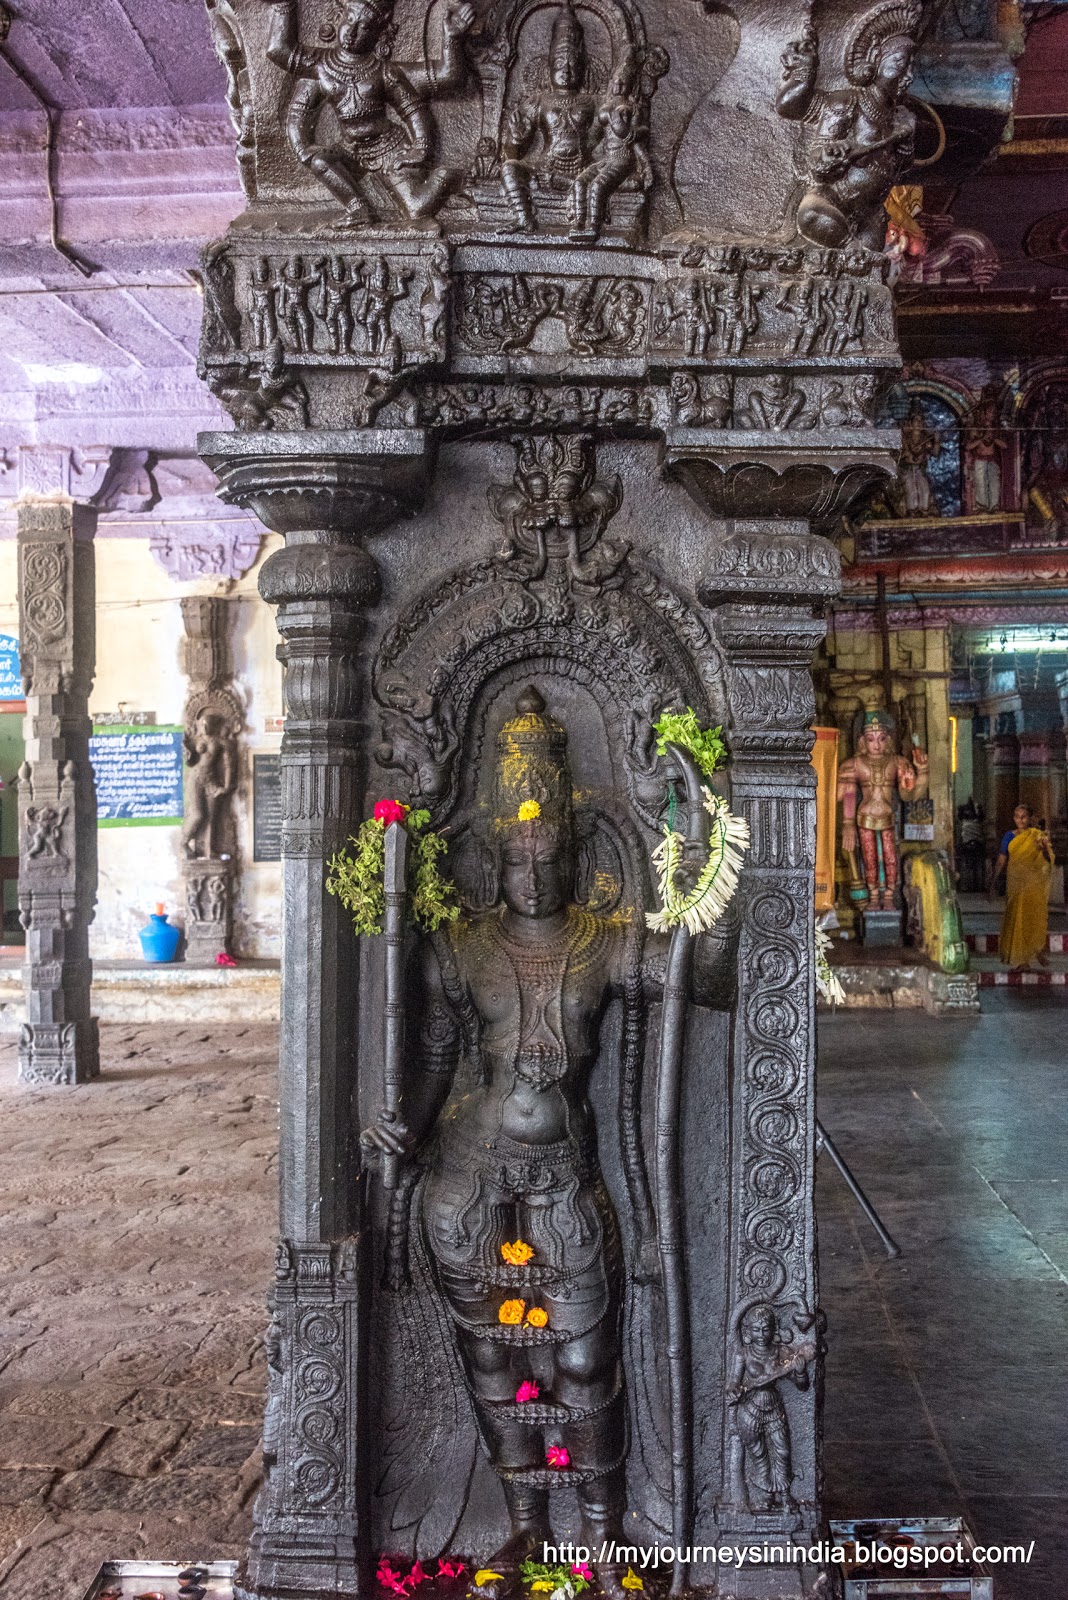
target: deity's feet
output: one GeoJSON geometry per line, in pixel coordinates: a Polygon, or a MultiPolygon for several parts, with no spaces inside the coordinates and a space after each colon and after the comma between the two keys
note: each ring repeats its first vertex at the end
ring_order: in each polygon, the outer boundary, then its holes
{"type": "Polygon", "coordinates": [[[607,1600],[634,1600],[633,1596],[623,1584],[627,1569],[620,1566],[603,1563],[592,1563],[599,1593],[607,1600]]]}

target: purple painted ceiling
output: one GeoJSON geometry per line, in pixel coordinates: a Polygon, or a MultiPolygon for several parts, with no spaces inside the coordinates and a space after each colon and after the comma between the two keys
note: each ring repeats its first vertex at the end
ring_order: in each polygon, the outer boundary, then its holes
{"type": "MultiPolygon", "coordinates": [[[[224,101],[225,76],[212,51],[203,0],[19,0],[10,38],[10,51],[58,108],[185,106],[224,101]]],[[[35,108],[31,95],[8,72],[0,68],[0,111],[35,108]]]]}

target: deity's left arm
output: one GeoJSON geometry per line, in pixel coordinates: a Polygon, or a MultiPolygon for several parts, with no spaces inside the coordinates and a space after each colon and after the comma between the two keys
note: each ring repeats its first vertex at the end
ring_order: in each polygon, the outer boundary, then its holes
{"type": "Polygon", "coordinates": [[[929,764],[927,754],[918,748],[914,748],[913,753],[914,762],[910,762],[906,757],[898,757],[897,781],[899,792],[910,796],[915,799],[926,798],[928,793],[929,764]]]}
{"type": "MultiPolygon", "coordinates": [[[[690,982],[690,1003],[714,1010],[728,1011],[734,1003],[737,984],[737,925],[730,908],[722,919],[711,929],[696,936],[690,982]]],[[[648,999],[658,1001],[662,998],[670,934],[648,932],[645,938],[642,969],[644,990],[648,999]]]]}

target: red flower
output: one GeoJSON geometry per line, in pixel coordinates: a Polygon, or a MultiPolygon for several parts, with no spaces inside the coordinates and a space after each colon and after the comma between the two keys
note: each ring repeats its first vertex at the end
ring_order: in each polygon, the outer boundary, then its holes
{"type": "Polygon", "coordinates": [[[565,1446],[550,1445],[546,1452],[546,1461],[549,1468],[558,1469],[567,1469],[570,1465],[570,1455],[568,1450],[565,1446]]]}
{"type": "Polygon", "coordinates": [[[531,1380],[524,1380],[517,1389],[515,1398],[517,1403],[522,1404],[538,1398],[540,1392],[538,1384],[531,1380]]]}
{"type": "Polygon", "coordinates": [[[382,1556],[379,1560],[376,1576],[377,1581],[383,1586],[398,1596],[402,1596],[406,1594],[405,1582],[398,1573],[390,1566],[386,1557],[382,1556]]]}
{"type": "Polygon", "coordinates": [[[374,807],[373,818],[385,827],[393,823],[403,822],[410,808],[397,800],[387,798],[379,801],[374,807]]]}
{"type": "Polygon", "coordinates": [[[421,1562],[417,1559],[404,1582],[405,1586],[413,1590],[418,1584],[428,1580],[429,1576],[422,1567],[421,1562]]]}
{"type": "Polygon", "coordinates": [[[457,1561],[455,1562],[439,1557],[436,1577],[449,1579],[460,1577],[465,1570],[465,1563],[457,1561]]]}
{"type": "Polygon", "coordinates": [[[224,951],[219,951],[215,958],[215,964],[220,967],[229,968],[233,968],[237,966],[237,962],[234,958],[224,951]]]}

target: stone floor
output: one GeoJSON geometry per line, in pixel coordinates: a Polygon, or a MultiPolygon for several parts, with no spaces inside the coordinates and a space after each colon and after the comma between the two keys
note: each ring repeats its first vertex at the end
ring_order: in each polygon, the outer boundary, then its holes
{"type": "Polygon", "coordinates": [[[826,1466],[831,1515],[965,1514],[981,1542],[1037,1542],[1033,1564],[996,1576],[996,1600],[1062,1600],[1068,1593],[1068,1106],[1064,1044],[1068,1005],[1063,991],[984,992],[982,1016],[933,1020],[920,1013],[851,1013],[820,1018],[819,1116],[903,1249],[900,1259],[890,1261],[825,1156],[819,1174],[821,1277],[829,1324],[826,1466]]]}
{"type": "MultiPolygon", "coordinates": [[[[274,1222],[274,1028],[213,1025],[204,1028],[105,1027],[105,1076],[97,1085],[57,1094],[17,1088],[13,1045],[0,1043],[0,1108],[7,1156],[0,1175],[0,1594],[7,1600],[75,1600],[105,1556],[224,1557],[240,1552],[258,1471],[263,1289],[270,1273],[274,1222]]],[[[1068,1118],[1063,1047],[1068,997],[1053,991],[987,995],[982,1017],[934,1021],[921,1013],[855,1013],[821,1018],[820,1115],[905,1249],[890,1263],[825,1157],[820,1174],[824,1297],[830,1320],[827,1473],[832,1513],[857,1515],[966,1513],[983,1541],[1038,1541],[1033,1566],[997,1579],[997,1600],[1062,1600],[1068,1593],[1068,1181],[1068,1118]]]]}
{"type": "Polygon", "coordinates": [[[212,1025],[211,1031],[186,1025],[102,1028],[103,1079],[69,1091],[28,1091],[16,1086],[14,1044],[0,1045],[0,1116],[5,1154],[0,1173],[0,1592],[6,1600],[79,1600],[102,1559],[141,1556],[165,1559],[239,1554],[257,1478],[263,1378],[260,1344],[275,1230],[276,1030],[273,1026],[212,1025]]]}

